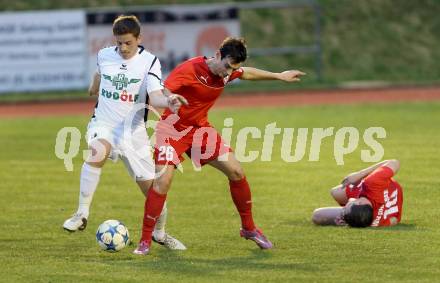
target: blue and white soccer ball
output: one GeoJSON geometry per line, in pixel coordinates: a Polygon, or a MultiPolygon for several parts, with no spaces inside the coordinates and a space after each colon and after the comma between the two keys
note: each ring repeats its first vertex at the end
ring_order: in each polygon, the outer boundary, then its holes
{"type": "Polygon", "coordinates": [[[107,220],[100,225],[96,233],[96,239],[100,247],[104,250],[110,252],[116,252],[120,250],[129,245],[130,241],[128,229],[126,227],[123,223],[117,220],[107,220]]]}

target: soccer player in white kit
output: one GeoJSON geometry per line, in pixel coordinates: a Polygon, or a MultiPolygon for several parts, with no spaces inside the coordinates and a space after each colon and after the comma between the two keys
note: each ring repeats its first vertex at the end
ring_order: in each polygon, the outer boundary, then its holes
{"type": "MultiPolygon", "coordinates": [[[[120,16],[113,22],[113,32],[117,45],[101,49],[98,53],[97,60],[97,70],[89,89],[89,94],[99,96],[92,118],[88,126],[87,137],[88,146],[91,153],[82,166],[80,182],[79,207],[76,213],[64,222],[63,228],[68,231],[85,230],[93,195],[98,185],[102,168],[108,158],[115,159],[119,157],[124,163],[130,175],[136,182],[145,196],[153,181],[155,174],[151,148],[145,124],[148,111],[147,104],[163,108],[168,107],[176,113],[182,103],[188,103],[182,96],[170,94],[164,95],[161,79],[161,66],[159,60],[140,45],[140,24],[136,16],[120,16]]],[[[185,249],[184,244],[164,232],[168,209],[164,207],[154,231],[154,240],[160,244],[172,249],[185,249]]]]}

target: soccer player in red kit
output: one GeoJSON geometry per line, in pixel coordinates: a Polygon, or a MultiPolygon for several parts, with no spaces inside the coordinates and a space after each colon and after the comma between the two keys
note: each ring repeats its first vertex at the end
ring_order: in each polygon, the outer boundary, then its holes
{"type": "Polygon", "coordinates": [[[152,233],[156,220],[160,214],[172,181],[173,173],[177,165],[184,160],[183,156],[184,152],[193,160],[194,164],[201,166],[208,164],[224,173],[229,180],[230,192],[234,203],[240,215],[242,225],[239,236],[253,241],[262,249],[272,249],[272,244],[254,224],[252,214],[251,191],[242,168],[230,148],[208,121],[208,112],[229,82],[238,78],[245,80],[279,80],[287,82],[297,82],[304,73],[296,70],[291,70],[280,73],[274,73],[263,70],[241,66],[247,57],[246,45],[242,38],[229,37],[224,40],[213,58],[197,57],[188,60],[176,67],[165,81],[165,87],[172,93],[179,94],[188,100],[188,104],[180,108],[177,116],[167,109],[156,127],[156,140],[155,153],[156,171],[158,175],[149,191],[145,205],[142,235],[138,248],[133,253],[138,254],[147,254],[150,248],[152,233]]]}
{"type": "Polygon", "coordinates": [[[317,225],[348,225],[352,227],[365,227],[390,226],[398,224],[401,220],[403,200],[403,192],[401,187],[392,177],[396,174],[400,167],[399,160],[385,160],[370,167],[351,174],[346,177],[340,185],[332,189],[331,193],[334,198],[342,207],[328,207],[316,209],[313,213],[312,220],[317,225]]]}

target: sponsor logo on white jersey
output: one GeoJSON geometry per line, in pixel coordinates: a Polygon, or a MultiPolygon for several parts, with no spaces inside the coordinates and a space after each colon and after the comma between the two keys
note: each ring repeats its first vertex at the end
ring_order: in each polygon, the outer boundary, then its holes
{"type": "Polygon", "coordinates": [[[101,93],[102,96],[110,99],[117,100],[124,102],[138,102],[140,96],[137,94],[134,95],[127,92],[126,89],[130,84],[135,84],[141,81],[141,79],[130,79],[125,76],[125,74],[120,73],[112,77],[109,75],[103,74],[103,79],[110,81],[117,91],[113,91],[102,88],[101,93]],[[117,92],[122,91],[123,92],[117,92]]]}

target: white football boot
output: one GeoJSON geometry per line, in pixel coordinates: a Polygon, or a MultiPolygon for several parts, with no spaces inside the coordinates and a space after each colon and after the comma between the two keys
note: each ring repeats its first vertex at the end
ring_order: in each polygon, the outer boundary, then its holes
{"type": "Polygon", "coordinates": [[[74,232],[78,230],[82,231],[83,230],[86,228],[87,224],[87,218],[82,214],[75,213],[72,217],[68,219],[64,222],[63,227],[64,229],[70,232],[74,232]]]}
{"type": "Polygon", "coordinates": [[[181,242],[173,237],[166,233],[164,235],[162,238],[157,237],[156,231],[154,231],[153,234],[152,240],[157,243],[171,250],[185,250],[187,249],[185,245],[181,242]]]}

